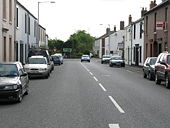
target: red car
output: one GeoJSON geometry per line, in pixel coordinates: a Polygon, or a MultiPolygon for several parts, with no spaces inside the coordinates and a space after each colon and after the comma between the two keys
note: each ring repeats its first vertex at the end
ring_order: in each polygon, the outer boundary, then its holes
{"type": "Polygon", "coordinates": [[[157,59],[155,66],[155,80],[156,84],[160,84],[162,82],[160,81],[165,81],[165,84],[166,88],[170,88],[170,53],[166,53],[168,52],[164,53],[160,53],[157,59]]]}

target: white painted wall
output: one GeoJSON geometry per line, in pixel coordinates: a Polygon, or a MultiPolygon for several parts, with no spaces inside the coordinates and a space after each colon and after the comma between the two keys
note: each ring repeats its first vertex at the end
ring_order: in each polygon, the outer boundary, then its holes
{"type": "Polygon", "coordinates": [[[109,55],[109,42],[110,38],[109,40],[110,37],[109,36],[105,38],[105,55],[109,55]]]}
{"type": "Polygon", "coordinates": [[[125,36],[125,30],[120,30],[116,32],[114,32],[114,33],[110,35],[110,51],[113,51],[113,55],[121,55],[122,53],[122,51],[119,51],[118,48],[118,43],[119,43],[123,42],[124,38],[123,40],[123,36],[125,36]]]}
{"type": "Polygon", "coordinates": [[[32,47],[36,42],[36,37],[34,35],[34,21],[38,22],[37,21],[37,20],[34,16],[33,17],[27,9],[18,3],[17,3],[16,7],[18,8],[18,27],[16,27],[16,43],[18,43],[18,58],[16,58],[17,60],[25,63],[28,55],[28,49],[32,47]],[[28,30],[28,16],[30,19],[30,35],[28,31],[28,30]],[[26,20],[27,20],[27,25],[26,23],[27,28],[27,32],[25,32],[25,20],[26,20]],[[27,17],[26,19],[25,18],[25,14],[27,17]],[[23,44],[23,48],[21,47],[23,44]]]}
{"type": "Polygon", "coordinates": [[[132,45],[132,36],[131,38],[132,34],[131,33],[132,29],[131,31],[132,28],[130,24],[129,26],[125,27],[125,38],[124,42],[125,40],[124,45],[124,54],[125,64],[130,65],[131,65],[132,51],[132,47],[131,49],[132,45]]]}
{"type": "MultiPolygon", "coordinates": [[[[142,23],[142,30],[144,30],[144,21],[145,20],[141,19],[139,20],[134,23],[133,22],[132,29],[132,48],[134,52],[134,50],[135,45],[140,45],[138,46],[142,49],[140,50],[141,49],[138,50],[139,58],[138,57],[139,65],[142,66],[143,66],[144,56],[144,33],[142,33],[141,39],[140,36],[140,30],[141,32],[140,27],[142,23]],[[134,37],[134,26],[136,26],[135,36],[135,40],[134,37]],[[141,50],[141,54],[140,52],[141,50]]],[[[132,64],[135,64],[134,58],[135,56],[133,51],[132,54],[132,64]]]]}

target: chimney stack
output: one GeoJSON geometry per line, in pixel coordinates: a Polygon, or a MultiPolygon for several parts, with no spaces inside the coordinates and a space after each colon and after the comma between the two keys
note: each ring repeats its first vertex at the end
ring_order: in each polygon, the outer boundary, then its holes
{"type": "Polygon", "coordinates": [[[142,8],[141,12],[141,16],[142,18],[147,11],[148,10],[145,8],[146,9],[142,8]]]}
{"type": "Polygon", "coordinates": [[[114,25],[114,32],[116,32],[116,25],[114,25]]]}
{"type": "Polygon", "coordinates": [[[129,15],[129,26],[132,22],[132,17],[133,16],[129,15]]]}
{"type": "Polygon", "coordinates": [[[150,9],[154,8],[156,5],[157,7],[156,0],[153,1],[151,1],[150,5],[150,9]]]}
{"type": "Polygon", "coordinates": [[[120,30],[124,30],[124,21],[120,21],[120,30]]]}
{"type": "Polygon", "coordinates": [[[106,30],[106,34],[109,34],[110,32],[110,28],[107,28],[106,30]]]}

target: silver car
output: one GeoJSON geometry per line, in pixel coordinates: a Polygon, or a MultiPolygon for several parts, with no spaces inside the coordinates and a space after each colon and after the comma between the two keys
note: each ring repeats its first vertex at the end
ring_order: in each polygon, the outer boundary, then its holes
{"type": "Polygon", "coordinates": [[[28,73],[29,77],[43,77],[48,78],[50,75],[50,64],[48,64],[46,57],[40,56],[32,56],[28,58],[28,60],[27,64],[24,65],[25,71],[28,73]]]}
{"type": "Polygon", "coordinates": [[[21,63],[19,62],[10,62],[8,63],[0,63],[0,100],[14,100],[20,102],[21,102],[24,95],[25,93],[27,96],[28,92],[28,82],[29,84],[28,74],[25,72],[23,67],[21,63]]]}
{"type": "Polygon", "coordinates": [[[121,67],[125,67],[125,63],[121,56],[115,55],[116,56],[112,56],[110,60],[109,65],[110,67],[117,66],[121,67]]]}

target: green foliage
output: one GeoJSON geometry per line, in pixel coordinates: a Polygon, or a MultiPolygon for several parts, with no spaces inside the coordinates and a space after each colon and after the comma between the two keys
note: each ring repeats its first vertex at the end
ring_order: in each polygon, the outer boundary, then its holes
{"type": "Polygon", "coordinates": [[[77,32],[70,36],[70,38],[65,42],[64,42],[60,40],[52,39],[54,40],[49,40],[49,42],[48,46],[51,54],[55,53],[56,51],[62,53],[63,53],[63,48],[70,48],[72,49],[71,53],[65,53],[66,56],[73,57],[78,57],[84,54],[90,54],[91,50],[92,52],[93,45],[95,38],[93,37],[84,30],[78,30],[77,32]]]}

